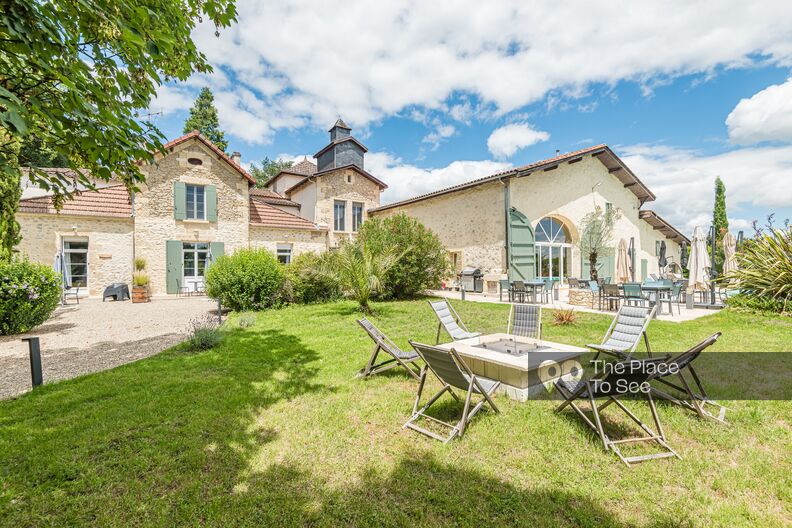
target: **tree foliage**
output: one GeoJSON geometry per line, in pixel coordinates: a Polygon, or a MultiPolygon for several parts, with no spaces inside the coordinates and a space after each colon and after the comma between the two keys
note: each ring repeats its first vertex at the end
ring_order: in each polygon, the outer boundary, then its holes
{"type": "Polygon", "coordinates": [[[724,258],[724,253],[722,245],[723,236],[728,232],[729,227],[726,207],[726,190],[723,182],[720,177],[716,177],[715,184],[715,198],[713,212],[713,225],[715,226],[716,240],[715,268],[717,272],[721,272],[723,268],[724,258]]]}
{"type": "Polygon", "coordinates": [[[203,87],[189,112],[189,116],[185,122],[183,132],[188,133],[192,131],[197,130],[219,148],[224,151],[227,149],[228,143],[225,139],[224,131],[220,130],[217,108],[214,105],[214,97],[212,92],[209,88],[203,87]]]}
{"type": "Polygon", "coordinates": [[[386,298],[411,298],[428,289],[437,287],[449,271],[449,263],[447,253],[438,236],[417,220],[402,213],[388,218],[369,218],[363,224],[358,235],[374,252],[384,252],[390,248],[398,248],[402,251],[401,257],[386,273],[381,295],[386,298]]]}
{"type": "Polygon", "coordinates": [[[584,216],[579,227],[581,235],[579,245],[582,255],[588,258],[590,269],[590,276],[591,280],[598,280],[597,263],[600,254],[607,248],[611,246],[614,226],[620,215],[618,211],[612,208],[607,208],[603,209],[597,205],[596,209],[584,216]]]}
{"type": "Polygon", "coordinates": [[[221,300],[222,305],[235,311],[260,310],[280,304],[281,291],[284,281],[283,267],[277,260],[274,254],[264,249],[241,249],[231,255],[221,256],[207,269],[206,276],[207,295],[221,300]]]}
{"type": "Polygon", "coordinates": [[[293,162],[279,159],[275,160],[265,157],[261,162],[260,166],[252,162],[249,173],[253,176],[257,183],[257,187],[265,187],[266,183],[279,173],[282,170],[290,168],[293,164],[293,162]]]}
{"type": "MultiPolygon", "coordinates": [[[[153,159],[153,152],[162,148],[163,135],[152,125],[136,119],[137,110],[148,107],[157,87],[164,82],[187,79],[192,73],[212,71],[205,56],[198,51],[190,35],[197,24],[204,16],[218,28],[229,25],[237,17],[233,0],[54,0],[48,1],[4,0],[0,15],[0,179],[18,183],[20,175],[18,157],[20,142],[33,136],[73,169],[87,168],[86,173],[78,173],[78,183],[91,187],[93,178],[109,181],[113,174],[131,188],[144,178],[136,162],[153,159]]],[[[29,174],[32,182],[52,191],[57,206],[74,191],[74,182],[60,175],[34,170],[29,174]]],[[[3,202],[4,215],[14,213],[3,202]]],[[[10,237],[0,234],[5,243],[10,237]]]]}
{"type": "Polygon", "coordinates": [[[323,254],[320,262],[317,271],[338,285],[343,293],[358,302],[361,311],[365,313],[371,313],[370,302],[377,293],[381,292],[387,272],[399,259],[400,255],[393,248],[383,251],[376,250],[361,240],[357,239],[351,241],[345,240],[338,249],[323,254]]]}

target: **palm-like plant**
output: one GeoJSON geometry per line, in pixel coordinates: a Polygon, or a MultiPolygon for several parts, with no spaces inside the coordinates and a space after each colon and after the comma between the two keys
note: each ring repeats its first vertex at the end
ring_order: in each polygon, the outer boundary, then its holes
{"type": "Polygon", "coordinates": [[[773,229],[745,243],[744,248],[736,254],[739,268],[723,277],[723,281],[735,281],[744,294],[748,296],[774,300],[783,303],[783,308],[786,313],[792,308],[792,227],[783,229],[773,229]]]}
{"type": "Polygon", "coordinates": [[[337,283],[345,295],[357,301],[362,312],[371,313],[369,302],[377,293],[381,291],[386,273],[399,259],[401,255],[393,250],[378,252],[374,251],[361,240],[343,242],[337,250],[325,253],[319,263],[317,271],[337,283]]]}

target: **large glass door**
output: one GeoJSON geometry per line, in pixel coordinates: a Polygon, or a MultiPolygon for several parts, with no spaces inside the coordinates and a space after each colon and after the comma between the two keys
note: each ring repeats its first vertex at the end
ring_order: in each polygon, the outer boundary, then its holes
{"type": "Polygon", "coordinates": [[[209,253],[209,243],[183,243],[183,286],[189,288],[189,291],[198,291],[203,289],[205,272],[209,253]]]}
{"type": "Polygon", "coordinates": [[[569,276],[571,268],[571,250],[572,246],[568,231],[564,225],[557,219],[548,217],[541,220],[538,224],[536,230],[537,277],[541,279],[550,279],[563,281],[569,276]]]}

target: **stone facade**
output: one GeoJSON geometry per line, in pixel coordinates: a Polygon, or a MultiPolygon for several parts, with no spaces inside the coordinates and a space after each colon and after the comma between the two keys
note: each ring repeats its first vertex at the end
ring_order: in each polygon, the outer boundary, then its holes
{"type": "Polygon", "coordinates": [[[56,254],[62,249],[62,241],[72,239],[88,241],[88,293],[93,296],[101,295],[104,288],[112,282],[130,283],[133,269],[133,237],[134,225],[132,219],[89,217],[43,214],[28,214],[20,213],[17,217],[23,237],[21,243],[16,247],[18,251],[33,260],[46,265],[53,265],[56,254]]]}
{"type": "Polygon", "coordinates": [[[346,168],[324,174],[316,179],[315,188],[316,196],[314,222],[320,225],[329,225],[328,243],[329,247],[335,247],[343,238],[353,236],[352,223],[352,203],[362,203],[364,207],[363,220],[367,219],[369,209],[379,206],[380,190],[379,185],[352,169],[346,168]],[[334,204],[336,200],[345,201],[346,205],[345,229],[341,231],[334,231],[334,204]]]}
{"type": "Polygon", "coordinates": [[[272,228],[256,226],[250,226],[250,247],[255,248],[263,248],[275,253],[277,249],[278,244],[290,244],[292,248],[292,258],[306,252],[311,252],[320,253],[326,251],[327,247],[327,235],[326,231],[319,231],[284,229],[272,228]]]}
{"type": "Polygon", "coordinates": [[[249,205],[248,182],[202,143],[194,141],[177,146],[167,157],[158,156],[157,164],[145,166],[146,182],[135,197],[135,245],[137,257],[146,259],[152,294],[166,293],[166,240],[178,240],[184,242],[224,242],[226,255],[249,246],[249,205]],[[174,185],[176,181],[200,185],[215,185],[217,194],[217,221],[199,220],[176,220],[174,216],[174,185]],[[200,165],[190,163],[190,158],[202,161],[200,165]]]}

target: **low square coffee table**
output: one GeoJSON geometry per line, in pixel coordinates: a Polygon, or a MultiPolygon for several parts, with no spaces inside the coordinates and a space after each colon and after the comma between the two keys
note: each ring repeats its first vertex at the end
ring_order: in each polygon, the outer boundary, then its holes
{"type": "Polygon", "coordinates": [[[501,333],[495,333],[443,344],[437,347],[447,350],[455,349],[474,374],[501,381],[502,385],[500,390],[513,399],[522,401],[546,391],[545,386],[549,386],[562,376],[578,377],[582,372],[578,358],[590,350],[565,344],[501,333]]]}

